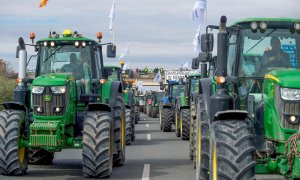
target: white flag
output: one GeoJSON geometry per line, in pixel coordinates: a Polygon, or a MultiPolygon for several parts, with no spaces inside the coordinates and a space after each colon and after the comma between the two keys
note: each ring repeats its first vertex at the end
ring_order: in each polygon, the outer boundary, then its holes
{"type": "Polygon", "coordinates": [[[188,70],[188,65],[189,67],[188,62],[189,61],[185,61],[187,62],[182,65],[182,70],[188,70]]]}
{"type": "Polygon", "coordinates": [[[110,19],[110,23],[109,28],[110,32],[113,32],[114,21],[115,17],[115,1],[113,1],[112,7],[110,12],[109,19],[110,19]]]}
{"type": "Polygon", "coordinates": [[[130,53],[130,49],[129,51],[130,44],[128,43],[124,50],[124,54],[127,55],[131,54],[130,53]]]}
{"type": "Polygon", "coordinates": [[[202,26],[204,23],[204,13],[207,7],[207,3],[206,0],[198,0],[194,5],[194,6],[192,10],[192,19],[195,24],[195,25],[199,26],[200,25],[202,26]]]}
{"type": "Polygon", "coordinates": [[[129,63],[125,63],[122,69],[124,71],[130,69],[130,64],[129,63]]]}
{"type": "Polygon", "coordinates": [[[198,55],[201,49],[200,38],[200,26],[198,26],[197,30],[197,34],[196,32],[195,36],[193,40],[194,50],[194,52],[197,56],[198,55]]]}
{"type": "Polygon", "coordinates": [[[153,81],[156,82],[160,82],[162,78],[160,72],[158,72],[155,77],[153,81]]]}

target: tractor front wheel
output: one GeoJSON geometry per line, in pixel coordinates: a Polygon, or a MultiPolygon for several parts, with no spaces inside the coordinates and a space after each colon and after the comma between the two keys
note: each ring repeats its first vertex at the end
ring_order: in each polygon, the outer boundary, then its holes
{"type": "Polygon", "coordinates": [[[182,109],[180,112],[180,121],[181,119],[180,127],[181,139],[184,140],[189,140],[190,136],[190,109],[182,109]]]}
{"type": "Polygon", "coordinates": [[[173,119],[172,109],[170,108],[163,108],[162,111],[162,128],[163,132],[171,132],[172,128],[172,117],[173,119]]]}
{"type": "Polygon", "coordinates": [[[225,179],[242,180],[255,179],[255,163],[253,155],[255,150],[253,138],[253,135],[250,128],[245,121],[239,120],[224,120],[220,121],[216,121],[211,124],[210,147],[210,168],[209,173],[212,179],[225,179]]]}
{"type": "Polygon", "coordinates": [[[0,174],[7,175],[24,175],[28,167],[28,148],[19,146],[20,137],[25,136],[25,127],[24,123],[25,113],[19,110],[4,110],[0,112],[0,174]]]}
{"type": "Polygon", "coordinates": [[[130,109],[126,109],[125,111],[126,127],[126,145],[130,145],[132,141],[131,138],[133,131],[132,133],[131,118],[131,111],[130,109]]]}
{"type": "Polygon", "coordinates": [[[135,124],[139,123],[137,122],[140,121],[140,107],[139,106],[135,106],[135,124]]]}
{"type": "Polygon", "coordinates": [[[152,108],[152,118],[157,118],[159,109],[157,108],[159,107],[155,106],[153,107],[152,108]]]}
{"type": "Polygon", "coordinates": [[[112,122],[111,114],[110,112],[88,111],[85,113],[85,117],[83,125],[84,129],[83,130],[83,148],[82,152],[83,158],[83,175],[86,177],[107,177],[111,175],[112,171],[113,150],[112,145],[112,141],[113,139],[112,134],[112,130],[111,126],[112,122]]]}

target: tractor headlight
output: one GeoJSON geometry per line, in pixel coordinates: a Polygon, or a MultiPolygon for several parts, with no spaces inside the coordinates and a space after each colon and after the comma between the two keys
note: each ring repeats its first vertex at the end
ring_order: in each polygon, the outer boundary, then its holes
{"type": "Polygon", "coordinates": [[[295,101],[296,100],[300,100],[300,89],[293,89],[285,88],[281,88],[281,95],[282,99],[287,100],[295,101]]]}
{"type": "Polygon", "coordinates": [[[35,94],[42,94],[44,91],[44,87],[42,86],[32,86],[32,93],[35,94]]]}
{"type": "Polygon", "coordinates": [[[66,89],[66,86],[55,86],[51,87],[51,90],[53,94],[61,94],[65,93],[66,89]]]}

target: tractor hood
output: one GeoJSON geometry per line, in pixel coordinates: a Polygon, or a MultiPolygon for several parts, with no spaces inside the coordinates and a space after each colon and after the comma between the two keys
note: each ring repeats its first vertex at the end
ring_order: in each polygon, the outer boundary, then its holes
{"type": "Polygon", "coordinates": [[[48,74],[42,75],[38,77],[33,81],[32,85],[41,86],[57,86],[64,85],[69,81],[73,80],[74,79],[71,73],[51,73],[53,74],[48,74]]]}
{"type": "Polygon", "coordinates": [[[277,82],[277,84],[281,86],[282,87],[296,88],[300,88],[300,70],[298,69],[280,69],[278,70],[274,70],[270,71],[270,73],[266,75],[267,79],[269,77],[277,82]]]}

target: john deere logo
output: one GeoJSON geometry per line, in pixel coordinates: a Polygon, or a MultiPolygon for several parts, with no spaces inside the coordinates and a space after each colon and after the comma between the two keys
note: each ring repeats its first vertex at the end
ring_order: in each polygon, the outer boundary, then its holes
{"type": "Polygon", "coordinates": [[[51,96],[49,95],[45,95],[44,99],[46,102],[50,102],[51,100],[51,96]]]}

